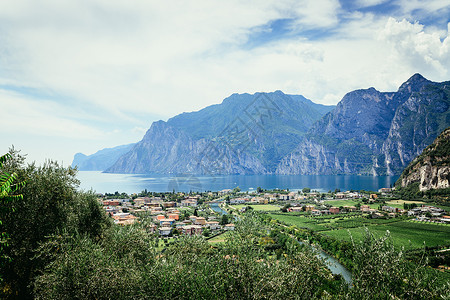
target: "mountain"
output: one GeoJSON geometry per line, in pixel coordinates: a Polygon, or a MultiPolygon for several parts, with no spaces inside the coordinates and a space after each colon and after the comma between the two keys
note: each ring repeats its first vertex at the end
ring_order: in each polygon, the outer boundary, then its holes
{"type": "Polygon", "coordinates": [[[450,82],[437,83],[428,80],[419,74],[415,74],[399,88],[397,92],[380,92],[373,88],[358,90],[346,94],[333,111],[328,113],[311,127],[296,149],[283,158],[276,170],[276,174],[358,174],[389,175],[400,174],[410,161],[435,139],[442,130],[450,125],[450,82]]]}
{"type": "Polygon", "coordinates": [[[103,171],[109,167],[116,162],[119,157],[131,150],[131,148],[136,144],[132,143],[134,144],[123,145],[112,148],[107,148],[99,151],[93,154],[88,156],[82,153],[78,153],[74,155],[74,158],[72,163],[72,167],[77,166],[79,170],[84,171],[103,171]]]}
{"type": "Polygon", "coordinates": [[[413,160],[403,172],[397,182],[400,187],[407,187],[417,183],[420,191],[424,191],[432,189],[450,188],[450,128],[447,128],[437,137],[435,141],[422,152],[418,157],[413,160]]]}
{"type": "Polygon", "coordinates": [[[333,106],[327,106],[316,104],[302,96],[296,95],[287,95],[280,91],[270,93],[242,94],[234,94],[227,98],[220,104],[209,106],[199,111],[177,115],[166,122],[162,121],[154,122],[141,141],[134,146],[129,152],[119,158],[106,172],[117,173],[166,173],[219,174],[258,174],[273,173],[276,169],[280,160],[293,150],[299,144],[310,127],[325,114],[333,109],[333,106]]]}

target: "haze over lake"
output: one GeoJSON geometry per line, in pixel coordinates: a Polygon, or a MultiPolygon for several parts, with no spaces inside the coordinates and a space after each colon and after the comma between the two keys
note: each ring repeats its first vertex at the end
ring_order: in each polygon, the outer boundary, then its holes
{"type": "Polygon", "coordinates": [[[337,188],[342,191],[351,189],[356,190],[371,190],[375,191],[382,187],[388,187],[394,184],[399,176],[369,176],[347,175],[228,175],[206,176],[182,175],[140,174],[114,174],[102,173],[98,171],[79,171],[78,176],[81,182],[80,187],[85,190],[92,189],[100,193],[113,193],[116,191],[121,192],[132,193],[139,192],[145,189],[156,192],[170,192],[174,190],[183,192],[196,191],[218,191],[224,189],[231,189],[238,186],[244,191],[250,191],[255,190],[258,186],[267,189],[276,189],[274,188],[295,190],[307,187],[323,191],[333,190],[337,188]]]}

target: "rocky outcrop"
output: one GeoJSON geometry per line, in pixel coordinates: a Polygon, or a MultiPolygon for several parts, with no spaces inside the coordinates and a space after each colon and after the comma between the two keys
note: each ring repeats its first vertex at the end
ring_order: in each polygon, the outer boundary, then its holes
{"type": "Polygon", "coordinates": [[[277,168],[276,173],[281,174],[350,174],[389,175],[400,174],[410,161],[415,157],[436,138],[440,131],[450,125],[450,82],[437,83],[429,81],[419,74],[415,74],[395,92],[383,93],[372,88],[350,92],[339,102],[335,109],[313,125],[303,140],[293,152],[284,157],[277,168]]]}
{"type": "Polygon", "coordinates": [[[446,128],[433,143],[424,150],[422,154],[415,158],[403,172],[400,177],[397,183],[400,187],[407,187],[415,183],[419,183],[419,190],[424,191],[432,189],[450,188],[450,128],[446,128]]]}

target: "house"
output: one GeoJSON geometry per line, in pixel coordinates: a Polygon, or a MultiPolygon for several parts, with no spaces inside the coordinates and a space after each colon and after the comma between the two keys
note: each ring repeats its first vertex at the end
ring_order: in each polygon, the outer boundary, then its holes
{"type": "Polygon", "coordinates": [[[362,212],[368,212],[370,210],[370,206],[368,205],[361,205],[360,209],[361,209],[362,212]]]}
{"type": "Polygon", "coordinates": [[[190,235],[201,234],[203,229],[202,230],[202,226],[198,225],[187,225],[182,228],[182,233],[186,235],[190,235]]]}
{"type": "Polygon", "coordinates": [[[106,206],[117,206],[121,204],[120,201],[116,200],[105,200],[104,202],[103,200],[103,205],[106,206]]]}
{"type": "Polygon", "coordinates": [[[302,207],[290,207],[288,210],[288,211],[293,212],[299,212],[303,211],[302,207]]]}
{"type": "Polygon", "coordinates": [[[391,188],[383,188],[379,189],[379,192],[384,193],[388,193],[392,192],[393,189],[391,188]]]}
{"type": "Polygon", "coordinates": [[[159,230],[159,234],[162,236],[166,236],[170,235],[170,234],[172,230],[172,228],[170,227],[160,227],[159,230]]]}
{"type": "Polygon", "coordinates": [[[227,224],[225,225],[224,226],[224,230],[234,230],[235,229],[235,225],[233,224],[227,224]]]}
{"type": "Polygon", "coordinates": [[[158,220],[160,221],[160,226],[161,226],[165,227],[162,225],[165,225],[167,227],[172,226],[175,221],[174,219],[164,219],[166,218],[158,220]],[[167,224],[164,224],[165,223],[167,224]]]}
{"type": "Polygon", "coordinates": [[[168,216],[169,219],[179,220],[179,214],[171,213],[169,213],[168,216]]]}
{"type": "Polygon", "coordinates": [[[392,213],[398,212],[398,208],[396,208],[389,206],[384,205],[383,207],[382,205],[382,209],[383,211],[394,212],[392,213]]]}
{"type": "Polygon", "coordinates": [[[206,219],[203,217],[197,217],[195,220],[194,224],[197,225],[205,225],[206,223],[206,219]]]}
{"type": "Polygon", "coordinates": [[[245,199],[241,198],[235,198],[237,199],[232,199],[230,200],[230,204],[244,204],[246,202],[245,199]]]}
{"type": "Polygon", "coordinates": [[[339,212],[339,208],[337,207],[332,207],[329,209],[330,213],[334,214],[338,214],[339,212]]]}
{"type": "Polygon", "coordinates": [[[337,199],[342,199],[346,198],[346,194],[342,193],[336,193],[335,196],[337,199]]]}
{"type": "Polygon", "coordinates": [[[181,206],[190,207],[196,207],[198,202],[196,201],[198,200],[182,200],[180,204],[181,206]]]}
{"type": "Polygon", "coordinates": [[[119,213],[115,214],[111,217],[114,219],[114,223],[120,225],[129,225],[134,223],[135,222],[136,222],[137,217],[128,213],[119,213]]]}
{"type": "Polygon", "coordinates": [[[143,206],[145,203],[145,199],[140,197],[141,198],[138,198],[134,199],[134,205],[137,206],[143,206]]]}
{"type": "Polygon", "coordinates": [[[207,221],[205,225],[211,229],[211,230],[215,230],[220,229],[220,226],[218,221],[207,221]]]}
{"type": "Polygon", "coordinates": [[[376,194],[370,194],[369,199],[374,200],[376,200],[378,197],[378,195],[376,194]]]}

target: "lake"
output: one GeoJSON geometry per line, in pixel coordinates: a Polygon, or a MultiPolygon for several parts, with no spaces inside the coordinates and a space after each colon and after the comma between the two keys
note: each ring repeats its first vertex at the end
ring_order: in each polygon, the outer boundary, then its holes
{"type": "Polygon", "coordinates": [[[100,193],[111,193],[117,192],[135,193],[145,190],[157,192],[172,192],[174,189],[176,192],[203,191],[217,191],[225,189],[232,189],[239,186],[242,191],[252,191],[259,187],[266,189],[289,189],[294,191],[307,187],[321,191],[333,190],[337,188],[342,191],[347,190],[369,190],[376,191],[382,187],[389,187],[394,184],[399,176],[370,176],[348,175],[224,175],[210,176],[180,175],[176,176],[172,175],[150,174],[115,174],[103,173],[99,171],[78,171],[78,178],[81,182],[80,187],[85,190],[92,189],[100,193]]]}

